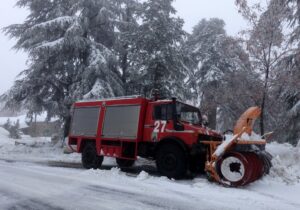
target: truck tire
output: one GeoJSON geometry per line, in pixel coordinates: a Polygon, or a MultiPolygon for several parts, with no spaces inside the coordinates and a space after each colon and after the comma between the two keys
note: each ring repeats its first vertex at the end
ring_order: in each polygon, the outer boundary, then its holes
{"type": "Polygon", "coordinates": [[[162,144],[158,150],[156,158],[156,163],[158,171],[163,175],[168,177],[169,178],[173,178],[178,179],[182,178],[186,175],[187,169],[187,159],[186,155],[182,149],[178,146],[173,144],[162,144]]]}
{"type": "Polygon", "coordinates": [[[129,167],[133,166],[133,165],[135,161],[136,160],[130,160],[126,159],[116,158],[116,161],[118,165],[120,168],[125,167],[129,167]]]}
{"type": "Polygon", "coordinates": [[[96,169],[101,167],[103,160],[103,156],[98,156],[97,153],[96,148],[94,143],[87,143],[84,147],[82,153],[82,164],[84,168],[89,169],[96,169]]]}

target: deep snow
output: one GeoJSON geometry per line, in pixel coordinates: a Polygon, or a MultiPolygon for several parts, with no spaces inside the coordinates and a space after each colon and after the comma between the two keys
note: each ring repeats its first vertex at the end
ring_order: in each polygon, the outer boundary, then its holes
{"type": "MultiPolygon", "coordinates": [[[[80,163],[80,155],[74,153],[69,155],[63,153],[61,148],[52,146],[48,138],[33,138],[27,137],[23,138],[23,142],[30,141],[31,146],[21,145],[15,145],[14,140],[8,138],[8,133],[0,127],[0,209],[126,209],[130,210],[139,209],[266,209],[300,209],[300,202],[299,198],[300,192],[300,143],[297,148],[287,144],[269,143],[267,149],[274,157],[273,161],[274,165],[269,175],[258,181],[242,188],[227,188],[217,184],[208,182],[205,177],[198,177],[192,180],[175,181],[143,171],[137,172],[139,174],[122,172],[117,168],[113,159],[106,158],[104,164],[110,166],[100,170],[86,170],[79,168],[50,167],[47,163],[51,161],[66,163],[80,163]]],[[[135,165],[145,164],[145,160],[141,159],[135,165]]]]}

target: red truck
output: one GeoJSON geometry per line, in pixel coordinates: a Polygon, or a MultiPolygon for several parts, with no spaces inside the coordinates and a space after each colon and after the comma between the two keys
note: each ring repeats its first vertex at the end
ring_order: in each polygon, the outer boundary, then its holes
{"type": "Polygon", "coordinates": [[[88,101],[76,102],[73,106],[72,117],[68,143],[70,147],[77,152],[82,154],[82,161],[83,167],[89,169],[91,168],[95,169],[100,167],[104,156],[115,157],[117,164],[121,167],[129,167],[133,165],[138,156],[146,158],[154,159],[158,170],[161,174],[170,178],[181,178],[185,176],[188,171],[196,172],[200,170],[204,171],[206,167],[205,164],[212,156],[217,146],[221,144],[223,140],[223,136],[203,125],[200,110],[195,107],[179,101],[174,98],[167,100],[148,99],[140,96],[108,99],[93,101],[88,101]]]}

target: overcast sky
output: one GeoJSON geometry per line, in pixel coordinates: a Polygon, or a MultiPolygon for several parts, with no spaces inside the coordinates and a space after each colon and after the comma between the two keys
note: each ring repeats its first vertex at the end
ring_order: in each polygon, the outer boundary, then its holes
{"type": "MultiPolygon", "coordinates": [[[[175,0],[174,6],[178,12],[178,15],[185,20],[185,24],[184,29],[189,32],[191,32],[194,25],[195,25],[203,18],[209,18],[216,17],[221,18],[225,21],[228,34],[235,36],[241,29],[245,28],[246,24],[242,18],[238,13],[235,5],[234,4],[234,0],[175,0]]],[[[0,69],[1,73],[0,86],[0,94],[4,92],[10,88],[17,75],[26,68],[26,54],[11,49],[16,41],[11,40],[2,33],[0,33],[0,69]]],[[[0,5],[0,29],[8,25],[16,23],[21,23],[26,17],[28,11],[14,7],[16,0],[3,0],[0,5]]]]}

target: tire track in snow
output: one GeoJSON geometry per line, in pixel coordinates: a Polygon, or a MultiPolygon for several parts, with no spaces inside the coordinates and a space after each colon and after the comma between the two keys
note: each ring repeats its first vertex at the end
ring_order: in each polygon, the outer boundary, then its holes
{"type": "Polygon", "coordinates": [[[42,201],[37,200],[33,199],[28,199],[30,200],[21,201],[14,204],[6,209],[7,210],[63,210],[65,209],[55,206],[51,205],[42,201]]]}
{"type": "Polygon", "coordinates": [[[31,198],[25,198],[24,195],[16,194],[18,193],[7,190],[4,190],[6,191],[1,190],[0,193],[0,198],[5,198],[6,201],[2,201],[1,206],[1,210],[42,210],[40,209],[47,210],[63,210],[63,208],[59,207],[37,199],[31,198]]]}
{"type": "Polygon", "coordinates": [[[138,210],[141,206],[145,207],[142,209],[151,209],[162,210],[169,209],[176,210],[197,209],[193,204],[183,203],[182,202],[171,199],[169,199],[165,197],[160,197],[155,195],[149,196],[151,195],[144,195],[137,193],[132,192],[125,190],[109,188],[103,186],[95,185],[90,185],[85,188],[89,190],[90,191],[97,192],[101,194],[102,196],[109,195],[110,199],[112,195],[114,200],[121,200],[121,201],[125,199],[130,202],[130,201],[134,204],[132,209],[136,209],[134,207],[137,203],[139,207],[138,210]]]}
{"type": "Polygon", "coordinates": [[[292,205],[293,206],[297,209],[300,209],[300,204],[298,203],[293,202],[283,198],[279,196],[277,196],[263,192],[260,192],[256,190],[248,189],[246,190],[252,192],[262,195],[263,196],[265,196],[271,198],[275,200],[280,201],[288,205],[292,205]]]}

